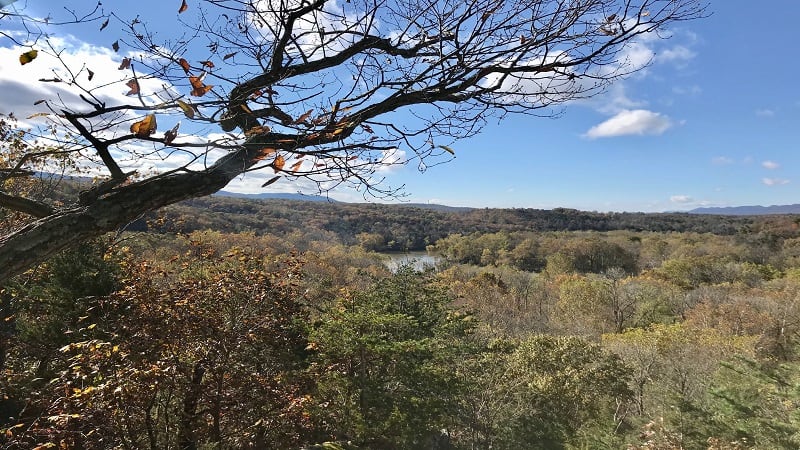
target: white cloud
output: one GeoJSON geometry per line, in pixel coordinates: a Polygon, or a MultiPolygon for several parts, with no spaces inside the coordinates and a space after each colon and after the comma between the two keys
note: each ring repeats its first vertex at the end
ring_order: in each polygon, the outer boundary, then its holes
{"type": "Polygon", "coordinates": [[[760,108],[762,109],[757,109],[755,112],[756,115],[760,117],[771,117],[775,116],[775,111],[771,109],[765,108],[760,108]]]}
{"type": "Polygon", "coordinates": [[[684,46],[679,45],[674,47],[666,49],[657,53],[656,60],[659,62],[669,62],[684,63],[692,59],[696,56],[696,53],[684,46]]]}
{"type": "Polygon", "coordinates": [[[717,165],[729,165],[734,163],[734,160],[730,158],[723,156],[718,156],[713,158],[712,159],[712,164],[717,165]]]}
{"type": "Polygon", "coordinates": [[[591,139],[628,135],[659,135],[663,133],[671,127],[673,123],[668,117],[658,113],[642,109],[635,110],[623,110],[609,119],[593,127],[586,132],[585,136],[591,139]]]}
{"type": "Polygon", "coordinates": [[[674,203],[683,204],[689,203],[693,202],[693,201],[692,197],[685,195],[674,195],[670,197],[670,202],[674,203]]]}
{"type": "Polygon", "coordinates": [[[790,183],[790,180],[786,179],[778,178],[763,178],[762,181],[763,184],[769,186],[785,185],[790,183]]]}
{"type": "Polygon", "coordinates": [[[770,160],[767,160],[762,162],[762,166],[767,169],[772,170],[779,168],[780,166],[779,164],[775,162],[770,160]]]}

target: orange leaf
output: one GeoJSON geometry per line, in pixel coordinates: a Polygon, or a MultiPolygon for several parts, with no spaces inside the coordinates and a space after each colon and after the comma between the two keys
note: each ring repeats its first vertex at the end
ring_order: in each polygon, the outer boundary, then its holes
{"type": "Polygon", "coordinates": [[[298,161],[291,166],[291,171],[293,172],[297,172],[300,168],[302,165],[303,161],[298,161]]]}
{"type": "Polygon", "coordinates": [[[199,77],[189,76],[189,81],[193,88],[191,95],[195,96],[200,97],[204,95],[214,87],[212,86],[207,86],[202,82],[204,74],[199,77]]]}
{"type": "Polygon", "coordinates": [[[299,124],[305,122],[310,116],[313,110],[309,110],[303,114],[294,121],[293,124],[299,124]]]}
{"type": "Polygon", "coordinates": [[[23,53],[19,56],[19,60],[21,65],[24,65],[31,62],[32,61],[38,56],[38,51],[34,49],[28,51],[23,53]]]}
{"type": "Polygon", "coordinates": [[[178,12],[179,14],[184,12],[188,9],[188,5],[186,1],[187,0],[183,0],[178,12]]]}
{"type": "Polygon", "coordinates": [[[118,70],[121,70],[130,68],[131,63],[131,59],[129,57],[125,57],[118,68],[118,70]]]}
{"type": "Polygon", "coordinates": [[[204,84],[203,85],[202,79],[201,77],[191,76],[189,76],[189,81],[191,85],[194,89],[202,88],[204,84]]]}
{"type": "Polygon", "coordinates": [[[260,150],[258,154],[254,157],[254,160],[262,160],[271,155],[275,153],[277,151],[273,148],[271,148],[267,147],[260,150]]]}
{"type": "Polygon", "coordinates": [[[270,132],[270,127],[266,126],[255,126],[250,129],[245,131],[245,136],[247,137],[255,135],[265,134],[270,132]]]}
{"type": "Polygon", "coordinates": [[[275,176],[263,184],[262,185],[261,187],[265,187],[274,183],[279,179],[282,177],[280,176],[275,176]]]}
{"type": "Polygon", "coordinates": [[[130,130],[133,133],[138,137],[143,138],[148,137],[155,132],[157,124],[156,123],[156,118],[154,114],[150,114],[140,121],[136,122],[131,125],[130,130]]]}
{"type": "Polygon", "coordinates": [[[130,89],[130,91],[125,94],[129,96],[132,95],[138,95],[140,92],[140,87],[138,81],[135,79],[130,79],[126,84],[130,89]]]}
{"type": "Polygon", "coordinates": [[[272,164],[272,166],[275,172],[276,173],[281,170],[282,170],[285,164],[285,158],[281,155],[277,155],[274,160],[272,164]]]}
{"type": "Polygon", "coordinates": [[[186,74],[189,74],[190,72],[190,65],[186,59],[182,58],[180,58],[179,61],[178,60],[180,66],[182,67],[186,74]]]}
{"type": "Polygon", "coordinates": [[[201,65],[205,67],[212,68],[216,67],[215,66],[213,62],[208,60],[204,60],[206,61],[200,61],[201,65]]]}

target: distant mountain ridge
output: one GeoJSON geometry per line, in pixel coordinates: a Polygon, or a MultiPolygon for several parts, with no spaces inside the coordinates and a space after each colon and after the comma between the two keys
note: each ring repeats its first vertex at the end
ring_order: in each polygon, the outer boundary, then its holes
{"type": "Polygon", "coordinates": [[[726,207],[713,207],[697,208],[687,212],[691,214],[703,214],[726,215],[739,216],[760,215],[783,214],[800,214],[800,204],[792,204],[790,205],[780,205],[762,206],[758,205],[748,206],[726,207]]]}
{"type": "Polygon", "coordinates": [[[338,201],[328,197],[317,195],[309,195],[297,193],[266,193],[250,194],[238,193],[221,190],[212,195],[215,196],[249,199],[269,199],[292,200],[318,202],[338,203],[338,201]]]}

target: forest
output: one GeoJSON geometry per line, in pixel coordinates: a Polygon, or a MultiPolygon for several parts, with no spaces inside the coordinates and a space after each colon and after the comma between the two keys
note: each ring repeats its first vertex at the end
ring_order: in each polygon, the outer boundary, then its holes
{"type": "MultiPolygon", "coordinates": [[[[800,233],[796,216],[731,217],[520,210],[437,211],[394,205],[256,201],[213,197],[176,205],[125,232],[101,237],[63,252],[8,282],[0,292],[0,436],[1,448],[168,449],[277,448],[286,449],[791,449],[800,446],[797,379],[800,366],[800,233]],[[421,273],[407,267],[391,272],[379,250],[396,249],[392,240],[407,249],[425,245],[441,262],[421,273]]],[[[2,226],[14,226],[6,214],[2,226]]]]}

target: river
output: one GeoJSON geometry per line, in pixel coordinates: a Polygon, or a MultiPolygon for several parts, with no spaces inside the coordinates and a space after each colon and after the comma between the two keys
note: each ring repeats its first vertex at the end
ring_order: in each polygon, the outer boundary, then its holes
{"type": "Polygon", "coordinates": [[[430,266],[434,267],[441,261],[441,257],[429,254],[426,252],[396,252],[392,253],[379,253],[383,256],[387,257],[385,263],[393,272],[403,265],[412,265],[416,271],[421,271],[430,266]]]}

